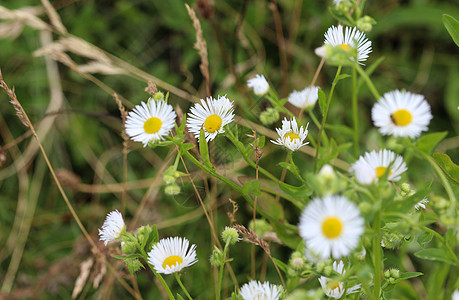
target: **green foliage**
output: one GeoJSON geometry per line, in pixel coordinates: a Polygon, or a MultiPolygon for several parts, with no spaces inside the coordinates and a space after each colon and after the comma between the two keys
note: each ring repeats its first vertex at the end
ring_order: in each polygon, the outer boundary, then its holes
{"type": "Polygon", "coordinates": [[[458,47],[459,47],[459,23],[456,19],[449,15],[445,14],[443,14],[443,16],[442,20],[444,25],[451,37],[458,47]]]}

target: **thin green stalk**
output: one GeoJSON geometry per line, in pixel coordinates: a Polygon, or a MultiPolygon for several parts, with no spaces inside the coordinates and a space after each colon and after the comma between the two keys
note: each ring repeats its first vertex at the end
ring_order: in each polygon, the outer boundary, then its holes
{"type": "Polygon", "coordinates": [[[178,283],[187,296],[189,300],[193,300],[193,299],[190,295],[187,290],[182,283],[179,276],[177,272],[175,273],[174,274],[174,275],[178,283]]]}
{"type": "Polygon", "coordinates": [[[131,240],[135,242],[137,248],[142,255],[144,259],[147,263],[153,273],[160,282],[163,287],[168,295],[169,299],[174,300],[176,300],[167,284],[161,275],[155,271],[154,267],[148,262],[148,256],[144,249],[141,246],[138,241],[134,236],[130,234],[125,232],[124,235],[125,236],[129,237],[131,240]]]}
{"type": "Polygon", "coordinates": [[[378,210],[375,216],[373,226],[374,235],[373,240],[373,253],[374,275],[374,299],[379,299],[380,292],[381,286],[381,245],[380,246],[381,238],[381,210],[378,210]]]}
{"type": "Polygon", "coordinates": [[[352,71],[352,82],[353,86],[352,93],[352,114],[354,131],[353,134],[353,140],[354,157],[358,159],[359,151],[359,142],[358,121],[358,112],[357,91],[357,74],[355,66],[358,63],[355,63],[353,68],[352,71]]]}
{"type": "Polygon", "coordinates": [[[381,98],[380,95],[376,89],[368,75],[365,72],[358,64],[355,64],[355,67],[360,75],[362,76],[367,84],[368,87],[373,95],[377,101],[381,98]]]}
{"type": "Polygon", "coordinates": [[[317,127],[318,128],[320,128],[320,123],[314,113],[312,108],[310,108],[309,110],[308,108],[308,113],[310,116],[313,122],[317,127]]]}
{"type": "MultiPolygon", "coordinates": [[[[219,300],[220,300],[221,296],[221,287],[223,275],[223,272],[225,263],[222,263],[219,270],[218,285],[217,291],[217,295],[216,299],[219,300]]],[[[231,238],[228,238],[228,239],[226,242],[223,253],[223,259],[226,260],[226,256],[227,254],[228,248],[231,238]]]]}
{"type": "Polygon", "coordinates": [[[322,132],[324,131],[325,123],[327,118],[330,105],[334,90],[337,83],[337,79],[341,71],[342,66],[339,66],[336,73],[327,101],[325,111],[323,116],[321,125],[319,129],[319,133],[318,135],[316,152],[314,162],[314,172],[316,171],[319,152],[322,132]]]}
{"type": "Polygon", "coordinates": [[[288,149],[289,155],[289,157],[290,163],[292,167],[294,173],[300,180],[304,182],[304,180],[301,176],[298,169],[294,163],[293,158],[293,151],[289,150],[288,149]]]}

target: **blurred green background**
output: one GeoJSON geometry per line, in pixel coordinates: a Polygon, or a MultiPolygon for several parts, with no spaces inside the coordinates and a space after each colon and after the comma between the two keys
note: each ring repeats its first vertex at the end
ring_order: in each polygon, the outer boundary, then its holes
{"type": "MultiPolygon", "coordinates": [[[[117,106],[111,95],[90,81],[61,64],[57,64],[57,80],[50,80],[48,70],[56,65],[33,53],[44,45],[39,31],[28,26],[20,28],[18,19],[2,19],[0,23],[0,65],[5,81],[16,88],[16,93],[33,123],[55,120],[41,134],[42,142],[55,168],[76,174],[77,178],[67,176],[66,191],[83,223],[95,239],[106,213],[120,206],[121,193],[88,193],[74,187],[79,183],[104,185],[123,181],[121,122],[117,106]],[[52,89],[63,97],[57,111],[49,107],[52,89]]],[[[10,142],[26,133],[26,129],[17,118],[6,94],[0,95],[0,146],[9,145],[0,169],[0,245],[0,278],[2,295],[16,299],[69,299],[82,262],[91,256],[88,246],[51,178],[33,139],[29,137],[15,145],[10,142]]],[[[277,3],[287,44],[288,78],[281,73],[278,44],[272,12],[267,1],[214,1],[211,15],[208,19],[201,14],[206,8],[197,9],[207,44],[213,95],[226,94],[238,103],[237,115],[258,123],[257,115],[267,103],[258,103],[244,85],[246,80],[258,73],[265,75],[283,98],[294,89],[302,89],[310,84],[320,60],[313,51],[323,43],[323,35],[328,27],[336,23],[328,12],[329,1],[304,1],[282,0],[277,3]],[[244,19],[240,34],[234,34],[239,19],[244,19]],[[232,74],[228,61],[236,73],[236,79],[232,74]]],[[[442,14],[447,13],[459,19],[458,1],[431,1],[427,0],[389,1],[367,1],[365,12],[378,22],[367,37],[374,43],[367,65],[385,56],[372,78],[380,94],[395,89],[403,89],[425,95],[434,116],[429,128],[431,132],[448,130],[448,138],[437,148],[458,163],[459,99],[459,52],[442,23],[442,14]]],[[[200,57],[193,47],[196,37],[184,3],[196,8],[196,1],[122,0],[113,1],[60,0],[52,2],[69,33],[83,39],[147,73],[200,98],[205,96],[204,81],[199,69],[200,57]]],[[[209,278],[213,276],[208,264],[211,248],[199,246],[208,244],[210,233],[190,183],[183,181],[181,195],[174,197],[165,195],[159,183],[151,193],[138,223],[159,223],[161,236],[178,235],[188,237],[198,248],[199,263],[184,275],[185,284],[197,299],[210,299],[214,293],[209,278]],[[172,219],[184,215],[183,219],[172,219]]],[[[140,145],[131,143],[128,159],[128,181],[154,177],[170,153],[168,149],[142,150],[140,145]]],[[[123,74],[108,75],[94,74],[96,78],[135,105],[147,99],[146,80],[123,74]]],[[[364,85],[359,95],[362,132],[362,153],[386,142],[371,125],[369,112],[374,101],[364,85]]],[[[347,84],[340,84],[337,88],[329,119],[331,123],[351,125],[350,103],[351,95],[347,84]]],[[[98,290],[87,284],[79,298],[123,299],[128,293],[106,274],[98,290]]],[[[215,214],[218,229],[229,223],[226,212],[232,210],[227,198],[237,200],[238,195],[219,185],[218,201],[209,204],[220,211],[215,214]]],[[[216,141],[217,159],[230,172],[253,174],[237,167],[238,154],[228,147],[229,141],[216,141]]],[[[250,245],[242,242],[230,255],[240,258],[233,265],[241,284],[247,280],[250,245]]],[[[3,0],[0,5],[10,10],[25,9],[48,23],[48,18],[39,1],[3,0]]],[[[128,191],[126,219],[129,224],[146,190],[145,184],[128,191]]],[[[149,272],[139,272],[139,287],[145,299],[157,299],[158,295],[149,272]]],[[[316,83],[327,92],[337,68],[325,65],[316,83]]],[[[428,165],[421,161],[411,164],[420,171],[410,181],[416,184],[430,180],[433,173],[423,171],[428,165]]],[[[426,291],[404,283],[399,293],[411,299],[424,298],[426,291]]],[[[190,102],[171,93],[169,102],[187,112],[190,102]]],[[[241,204],[236,220],[246,225],[252,211],[241,204]]],[[[273,244],[273,250],[279,258],[289,258],[287,248],[273,244]]],[[[287,204],[285,214],[292,224],[296,224],[299,212],[292,211],[287,204]]],[[[205,197],[209,182],[202,181],[196,172],[199,192],[205,197]]],[[[263,159],[281,161],[285,154],[269,151],[263,159]]],[[[77,64],[88,63],[89,59],[70,53],[77,64]]],[[[267,279],[279,280],[269,262],[267,279]]],[[[304,157],[305,168],[310,169],[311,158],[304,157]]],[[[90,280],[99,273],[94,265],[90,280]]],[[[346,139],[336,132],[336,139],[341,142],[346,139]]],[[[426,279],[421,279],[425,287],[430,286],[426,279]]],[[[280,174],[279,168],[267,165],[280,174]]],[[[51,36],[56,40],[60,37],[55,33],[51,36]]],[[[433,270],[438,266],[423,266],[433,270]]]]}

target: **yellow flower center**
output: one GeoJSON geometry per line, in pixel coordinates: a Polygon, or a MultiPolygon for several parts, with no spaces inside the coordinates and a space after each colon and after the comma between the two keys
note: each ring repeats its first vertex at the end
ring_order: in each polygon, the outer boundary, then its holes
{"type": "Polygon", "coordinates": [[[328,217],[322,224],[322,231],[325,236],[332,239],[337,237],[340,236],[340,235],[342,231],[343,225],[340,219],[336,217],[328,217]]]}
{"type": "Polygon", "coordinates": [[[162,123],[162,122],[159,118],[155,117],[152,117],[145,121],[144,125],[144,129],[147,134],[150,134],[158,132],[160,130],[162,123]]]}
{"type": "MultiPolygon", "coordinates": [[[[378,178],[382,177],[385,173],[387,169],[387,167],[385,167],[379,166],[381,167],[376,167],[376,174],[377,178],[378,178]]],[[[392,173],[391,169],[390,171],[389,169],[389,175],[393,174],[392,173]]]]}
{"type": "Polygon", "coordinates": [[[412,120],[412,114],[408,111],[404,109],[401,109],[396,111],[390,116],[393,123],[398,126],[405,126],[410,124],[412,120]]]}
{"type": "Polygon", "coordinates": [[[335,280],[332,280],[328,282],[326,286],[330,289],[333,290],[337,288],[338,288],[338,292],[341,293],[340,282],[339,282],[335,280]]]}
{"type": "Polygon", "coordinates": [[[349,49],[349,45],[343,43],[343,44],[340,45],[343,50],[347,52],[349,49]]]}
{"type": "Polygon", "coordinates": [[[289,137],[292,142],[295,139],[299,139],[299,136],[296,134],[292,132],[291,133],[287,133],[284,137],[285,141],[289,141],[288,140],[289,137]]]}
{"type": "Polygon", "coordinates": [[[173,255],[166,258],[163,263],[163,268],[166,268],[167,266],[172,267],[176,265],[177,263],[180,264],[183,262],[183,258],[178,256],[173,255]]]}
{"type": "Polygon", "coordinates": [[[220,116],[216,115],[209,115],[211,116],[207,117],[204,123],[204,127],[207,132],[212,133],[216,132],[217,131],[221,128],[222,122],[222,120],[220,116]]]}

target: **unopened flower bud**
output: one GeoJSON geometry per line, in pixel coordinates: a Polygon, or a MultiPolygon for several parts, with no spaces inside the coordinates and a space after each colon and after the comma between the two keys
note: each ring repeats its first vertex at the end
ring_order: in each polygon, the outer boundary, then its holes
{"type": "Polygon", "coordinates": [[[215,246],[214,245],[214,249],[210,258],[210,262],[213,267],[220,267],[224,262],[223,252],[218,248],[215,246]]]}
{"type": "Polygon", "coordinates": [[[330,276],[332,274],[333,268],[331,265],[327,265],[327,267],[326,265],[323,272],[325,275],[326,276],[330,276]]]}
{"type": "Polygon", "coordinates": [[[151,232],[152,232],[152,228],[148,225],[146,225],[138,228],[137,233],[136,235],[138,240],[140,244],[143,244],[145,240],[146,241],[147,241],[149,237],[151,232]]]}
{"type": "Polygon", "coordinates": [[[127,266],[130,273],[132,274],[139,270],[139,269],[143,267],[142,263],[136,258],[128,258],[124,260],[124,262],[127,266]]]}
{"type": "Polygon", "coordinates": [[[406,193],[410,193],[411,191],[411,186],[407,183],[402,183],[400,187],[402,191],[406,193]]]}
{"type": "Polygon", "coordinates": [[[174,184],[167,185],[165,189],[165,193],[168,195],[173,196],[180,194],[181,190],[180,186],[174,183],[174,184]]]}
{"type": "Polygon", "coordinates": [[[390,276],[396,279],[398,279],[400,276],[400,272],[399,270],[394,268],[395,269],[391,269],[390,272],[390,276]]]}
{"type": "Polygon", "coordinates": [[[164,94],[162,92],[158,92],[154,94],[153,99],[156,101],[163,101],[165,98],[164,94]]]}
{"type": "Polygon", "coordinates": [[[229,241],[230,245],[233,245],[240,240],[237,230],[231,227],[226,226],[224,231],[222,233],[222,240],[225,242],[227,242],[229,238],[229,241]]]}
{"type": "Polygon", "coordinates": [[[376,22],[374,19],[368,16],[365,16],[356,21],[358,22],[356,24],[358,28],[358,29],[364,32],[369,32],[372,30],[372,26],[377,23],[376,22]]]}
{"type": "Polygon", "coordinates": [[[135,252],[136,248],[136,246],[134,242],[130,241],[123,242],[122,240],[121,245],[121,251],[125,254],[131,254],[135,252]]]}
{"type": "Polygon", "coordinates": [[[279,120],[279,113],[277,110],[277,109],[269,107],[266,111],[263,111],[260,115],[260,121],[265,125],[270,125],[279,120]]]}

